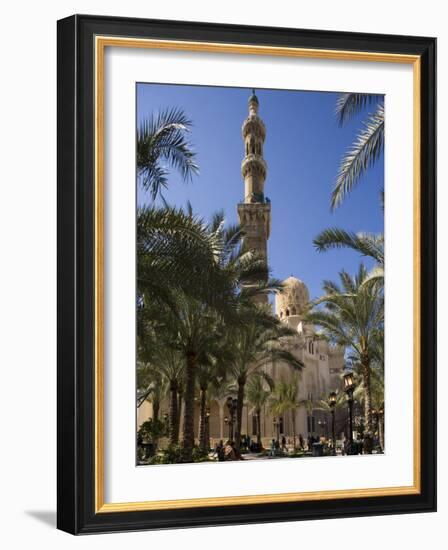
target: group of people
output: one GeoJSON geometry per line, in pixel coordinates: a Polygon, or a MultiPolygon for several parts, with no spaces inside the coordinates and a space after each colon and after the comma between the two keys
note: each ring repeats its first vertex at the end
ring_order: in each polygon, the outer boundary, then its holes
{"type": "Polygon", "coordinates": [[[220,461],[225,461],[236,460],[237,458],[236,450],[235,445],[235,441],[229,440],[224,444],[223,440],[220,440],[216,446],[213,452],[213,456],[217,458],[219,462],[220,461]]]}
{"type": "Polygon", "coordinates": [[[350,440],[344,437],[342,445],[342,455],[367,454],[372,454],[374,448],[379,448],[381,453],[381,446],[378,438],[373,437],[368,431],[360,436],[356,439],[354,439],[352,444],[350,444],[350,440]]]}
{"type": "MultiPolygon", "coordinates": [[[[342,444],[342,454],[371,454],[375,443],[374,439],[367,432],[363,438],[355,440],[351,446],[348,438],[344,437],[342,444]]],[[[222,461],[236,460],[242,458],[236,453],[235,441],[228,439],[225,444],[221,439],[213,451],[213,456],[222,461]]],[[[333,440],[315,436],[311,434],[308,436],[306,442],[301,434],[298,435],[296,449],[305,452],[305,451],[312,452],[314,444],[322,443],[332,449],[334,444],[333,440]]],[[[283,453],[288,453],[288,441],[284,435],[279,439],[272,438],[267,455],[273,457],[283,453]]],[[[243,436],[240,443],[240,450],[250,451],[256,453],[262,450],[261,446],[252,441],[249,436],[243,436]]]]}

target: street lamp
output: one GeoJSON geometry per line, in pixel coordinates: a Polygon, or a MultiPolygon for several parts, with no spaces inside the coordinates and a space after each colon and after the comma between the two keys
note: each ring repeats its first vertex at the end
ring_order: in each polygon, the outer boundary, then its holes
{"type": "Polygon", "coordinates": [[[277,441],[279,441],[280,431],[281,418],[277,419],[275,416],[273,419],[274,430],[276,431],[276,435],[277,441]]]}
{"type": "Polygon", "coordinates": [[[343,376],[344,382],[344,388],[347,395],[348,406],[349,410],[349,439],[350,447],[349,454],[353,454],[353,394],[355,386],[353,374],[350,370],[343,376]]]}
{"type": "Polygon", "coordinates": [[[207,448],[208,450],[210,447],[210,411],[209,407],[206,408],[205,417],[205,436],[207,448]]]}
{"type": "Polygon", "coordinates": [[[355,385],[354,381],[353,372],[349,371],[344,376],[344,388],[346,392],[351,392],[353,395],[353,392],[355,385]]]}
{"type": "Polygon", "coordinates": [[[332,436],[333,446],[332,453],[334,457],[336,454],[336,449],[335,428],[335,408],[337,400],[337,395],[334,391],[329,394],[329,404],[331,408],[332,422],[332,436]]]}

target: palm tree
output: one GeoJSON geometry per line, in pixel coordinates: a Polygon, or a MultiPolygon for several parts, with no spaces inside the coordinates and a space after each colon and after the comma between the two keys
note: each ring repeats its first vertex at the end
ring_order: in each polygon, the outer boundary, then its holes
{"type": "MultiPolygon", "coordinates": [[[[242,243],[242,233],[238,227],[224,228],[224,216],[220,213],[215,216],[210,224],[200,228],[200,240],[193,232],[192,250],[197,244],[200,251],[192,254],[183,277],[167,273],[164,282],[160,276],[164,271],[163,262],[160,268],[158,255],[151,257],[153,250],[158,248],[157,240],[162,239],[162,249],[166,242],[166,232],[150,232],[150,239],[143,239],[139,261],[142,266],[140,270],[139,290],[143,305],[140,309],[140,317],[144,323],[153,321],[154,301],[158,300],[156,306],[167,311],[168,319],[161,323],[161,330],[169,334],[173,345],[182,353],[185,360],[184,417],[183,447],[185,461],[190,461],[194,442],[194,398],[198,365],[203,357],[222,335],[223,322],[229,327],[241,327],[253,318],[256,307],[253,303],[253,295],[281,288],[280,281],[266,279],[267,267],[264,260],[252,252],[243,250],[242,243]],[[250,287],[241,288],[242,283],[250,278],[253,283],[250,287]],[[151,242],[152,238],[156,243],[153,249],[151,242]]],[[[258,319],[264,319],[268,315],[257,312],[258,319]]],[[[173,246],[177,251],[177,243],[173,246]]]]}
{"type": "Polygon", "coordinates": [[[219,254],[222,243],[222,236],[220,232],[210,230],[210,226],[190,211],[172,207],[158,208],[154,206],[145,206],[140,208],[137,213],[137,289],[140,296],[146,295],[152,301],[167,303],[172,287],[179,289],[191,296],[198,298],[202,296],[204,280],[200,276],[209,272],[215,272],[216,254],[219,254]]]}
{"type": "Polygon", "coordinates": [[[183,382],[185,371],[185,360],[178,350],[173,347],[170,333],[166,331],[166,327],[170,324],[172,312],[167,308],[148,300],[146,306],[137,308],[137,354],[139,361],[145,365],[150,376],[156,376],[167,384],[170,398],[169,413],[169,434],[171,443],[177,443],[179,430],[178,421],[178,413],[179,403],[178,394],[183,382]]]}
{"type": "Polygon", "coordinates": [[[154,430],[152,437],[155,448],[157,448],[158,442],[158,438],[157,434],[161,431],[162,424],[159,418],[161,404],[167,393],[168,386],[167,381],[163,374],[154,369],[152,363],[147,363],[137,362],[137,408],[143,405],[144,401],[149,401],[152,405],[152,415],[151,419],[154,430]]]}
{"type": "Polygon", "coordinates": [[[384,105],[382,96],[373,94],[364,94],[344,93],[339,96],[336,106],[336,113],[340,126],[344,124],[369,104],[376,103],[375,112],[369,114],[350,149],[343,157],[331,197],[331,208],[334,209],[340,205],[344,199],[358,182],[367,169],[377,161],[383,151],[384,141],[384,105]]]}
{"type": "Polygon", "coordinates": [[[265,379],[262,375],[256,376],[255,375],[250,378],[247,387],[246,395],[248,403],[252,405],[251,413],[256,417],[256,431],[257,443],[261,449],[262,444],[261,437],[261,412],[268,401],[271,391],[271,390],[265,379]]]}
{"type": "Polygon", "coordinates": [[[347,248],[354,250],[363,256],[371,257],[376,263],[375,267],[371,270],[364,280],[364,284],[371,284],[376,282],[384,286],[384,234],[360,233],[351,232],[338,228],[330,228],[324,230],[313,240],[313,244],[319,252],[324,252],[332,249],[347,248]]]}
{"type": "Polygon", "coordinates": [[[216,350],[209,350],[204,359],[198,366],[197,377],[199,389],[199,399],[200,403],[199,420],[199,445],[202,451],[207,451],[209,446],[209,439],[207,433],[207,403],[209,403],[209,390],[212,386],[216,387],[220,384],[219,369],[219,345],[222,340],[216,339],[214,343],[217,343],[216,350]]]}
{"type": "Polygon", "coordinates": [[[169,173],[167,166],[171,166],[177,169],[185,181],[189,181],[193,175],[198,173],[198,167],[196,163],[196,155],[186,137],[192,126],[192,122],[181,109],[173,108],[163,110],[156,115],[150,116],[141,123],[137,131],[137,171],[140,183],[143,189],[149,192],[153,201],[161,193],[161,189],[167,187],[168,183],[167,177],[169,173]]]}
{"type": "Polygon", "coordinates": [[[185,363],[184,359],[178,351],[165,346],[163,351],[159,350],[157,363],[155,365],[155,369],[164,375],[167,381],[170,396],[169,407],[169,425],[170,443],[176,444],[178,441],[179,428],[178,423],[178,405],[179,407],[178,394],[179,388],[184,378],[185,368],[185,363]]]}
{"type": "MultiPolygon", "coordinates": [[[[374,333],[372,340],[373,346],[371,369],[370,387],[372,409],[377,411],[384,410],[384,328],[374,333]]],[[[356,365],[355,370],[358,374],[359,382],[354,393],[354,398],[358,400],[362,405],[365,401],[365,392],[364,381],[362,375],[361,368],[356,365]]],[[[378,429],[381,449],[384,449],[384,429],[382,416],[378,414],[378,429]]]]}
{"type": "Polygon", "coordinates": [[[308,423],[308,428],[309,435],[314,431],[313,429],[313,425],[312,421],[314,413],[315,407],[315,402],[314,402],[312,394],[308,394],[306,398],[299,400],[299,406],[304,407],[306,411],[307,415],[308,423]]]}
{"type": "Polygon", "coordinates": [[[160,406],[166,394],[167,385],[166,380],[161,373],[156,371],[150,363],[138,362],[137,365],[137,408],[141,407],[145,401],[151,402],[153,411],[152,418],[157,421],[159,417],[160,406]]]}
{"type": "Polygon", "coordinates": [[[298,398],[299,388],[299,377],[297,373],[295,374],[290,382],[282,380],[275,385],[274,393],[271,399],[270,408],[272,413],[278,416],[284,416],[286,412],[291,411],[292,415],[293,444],[295,450],[296,446],[296,412],[302,403],[298,398]]]}
{"type": "Polygon", "coordinates": [[[239,455],[242,421],[242,413],[244,404],[246,383],[254,376],[263,376],[271,388],[274,384],[265,369],[267,363],[275,361],[281,361],[300,371],[304,366],[301,360],[297,359],[291,352],[281,346],[281,339],[296,333],[276,319],[272,317],[271,326],[265,326],[255,321],[238,330],[233,339],[233,360],[229,367],[229,371],[238,385],[236,416],[235,445],[237,455],[239,455]]]}
{"type": "Polygon", "coordinates": [[[332,342],[348,347],[356,361],[361,366],[364,388],[364,402],[366,427],[367,431],[372,432],[371,393],[371,366],[375,356],[378,332],[383,329],[384,317],[384,298],[381,290],[376,286],[367,286],[363,285],[367,272],[362,264],[353,278],[344,271],[340,271],[341,286],[331,282],[325,282],[323,287],[325,292],[323,296],[314,302],[314,308],[306,316],[307,321],[321,327],[325,336],[332,342]],[[318,308],[321,304],[324,308],[318,308]]]}
{"type": "Polygon", "coordinates": [[[217,320],[216,315],[208,308],[196,300],[190,298],[179,292],[175,298],[174,311],[172,315],[171,326],[166,328],[173,336],[173,345],[178,349],[185,361],[184,414],[183,437],[183,453],[184,461],[191,462],[194,443],[194,408],[197,371],[202,357],[206,354],[209,347],[214,345],[214,340],[219,336],[215,327],[217,320]]]}

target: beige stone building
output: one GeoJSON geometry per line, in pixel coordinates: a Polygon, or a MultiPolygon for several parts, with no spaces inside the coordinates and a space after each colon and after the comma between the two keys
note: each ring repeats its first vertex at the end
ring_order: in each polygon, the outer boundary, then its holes
{"type": "MultiPolygon", "coordinates": [[[[275,313],[279,319],[295,331],[295,335],[285,339],[283,345],[296,355],[305,365],[300,377],[298,400],[314,402],[341,387],[340,375],[344,365],[344,348],[330,346],[326,341],[317,338],[314,326],[303,323],[301,315],[310,298],[308,290],[304,282],[292,276],[284,281],[285,290],[275,298],[275,313]]],[[[271,203],[264,193],[264,188],[267,175],[267,165],[263,155],[263,147],[266,136],[266,128],[259,114],[259,101],[254,91],[248,101],[249,113],[242,126],[245,155],[242,162],[242,174],[244,182],[244,200],[237,206],[240,223],[245,232],[245,246],[258,251],[268,259],[267,246],[271,228],[271,203]]],[[[284,436],[292,441],[293,433],[293,414],[295,414],[296,433],[302,435],[305,440],[310,434],[319,435],[330,434],[330,426],[324,423],[328,420],[322,412],[313,411],[305,405],[294,412],[290,411],[283,417],[276,418],[271,415],[267,406],[261,416],[261,433],[264,446],[268,444],[273,437],[284,436]]],[[[227,396],[223,388],[223,395],[209,403],[209,431],[212,445],[221,439],[227,439],[230,430],[228,421],[230,417],[226,402],[227,396]]],[[[265,370],[276,381],[281,380],[290,381],[294,373],[289,365],[280,363],[266,364],[265,370]]],[[[245,405],[243,412],[242,435],[256,436],[256,420],[250,406],[245,405]]],[[[151,415],[151,404],[146,402],[138,409],[138,426],[151,415]]],[[[199,433],[199,406],[197,406],[195,424],[195,433],[199,433]]],[[[268,296],[260,296],[258,302],[268,304],[268,296]]],[[[167,402],[161,412],[168,411],[167,402]]]]}

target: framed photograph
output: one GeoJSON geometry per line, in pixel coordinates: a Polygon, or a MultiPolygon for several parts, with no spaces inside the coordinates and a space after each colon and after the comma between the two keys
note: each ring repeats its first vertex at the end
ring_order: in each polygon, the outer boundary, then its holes
{"type": "Polygon", "coordinates": [[[429,38],[74,15],[58,22],[58,528],[74,534],[435,511],[436,505],[436,377],[435,38],[429,38]]]}

